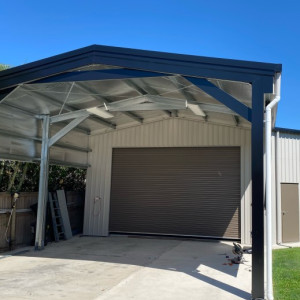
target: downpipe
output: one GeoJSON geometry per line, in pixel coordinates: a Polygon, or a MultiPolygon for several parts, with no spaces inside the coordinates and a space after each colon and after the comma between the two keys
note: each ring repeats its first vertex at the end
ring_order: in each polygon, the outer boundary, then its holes
{"type": "Polygon", "coordinates": [[[265,129],[266,151],[266,256],[267,278],[267,300],[274,300],[273,292],[272,267],[272,199],[271,195],[272,191],[272,148],[272,109],[280,100],[280,96],[281,74],[277,72],[275,79],[275,96],[274,100],[269,103],[266,107],[265,112],[265,129]]]}

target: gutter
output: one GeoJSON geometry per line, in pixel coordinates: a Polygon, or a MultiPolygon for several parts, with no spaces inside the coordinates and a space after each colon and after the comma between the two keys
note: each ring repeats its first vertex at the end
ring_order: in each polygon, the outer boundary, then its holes
{"type": "Polygon", "coordinates": [[[267,105],[265,111],[265,129],[266,151],[266,255],[267,277],[267,300],[274,300],[273,292],[272,269],[272,194],[271,196],[272,190],[272,139],[271,141],[272,133],[272,109],[280,100],[281,73],[276,73],[275,78],[275,82],[274,86],[275,92],[275,96],[274,100],[267,105]]]}

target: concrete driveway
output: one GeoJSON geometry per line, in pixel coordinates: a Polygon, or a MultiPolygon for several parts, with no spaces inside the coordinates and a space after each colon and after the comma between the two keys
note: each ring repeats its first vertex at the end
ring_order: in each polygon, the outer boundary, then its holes
{"type": "Polygon", "coordinates": [[[49,244],[45,250],[37,252],[31,249],[27,252],[19,252],[25,249],[17,249],[18,255],[9,256],[8,254],[0,256],[0,299],[75,299],[86,300],[90,299],[107,300],[117,300],[138,299],[142,300],[177,299],[201,300],[214,299],[250,299],[251,283],[251,255],[246,255],[246,264],[236,265],[229,265],[226,256],[233,257],[231,250],[233,244],[228,242],[201,241],[139,237],[113,236],[105,238],[95,237],[77,237],[67,241],[49,244]]]}

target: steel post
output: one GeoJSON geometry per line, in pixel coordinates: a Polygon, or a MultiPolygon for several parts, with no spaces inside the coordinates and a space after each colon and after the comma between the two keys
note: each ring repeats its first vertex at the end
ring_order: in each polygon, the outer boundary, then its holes
{"type": "Polygon", "coordinates": [[[259,81],[252,84],[252,135],[251,152],[252,174],[252,252],[253,256],[252,263],[252,298],[255,299],[259,298],[264,299],[264,137],[263,133],[264,123],[263,125],[264,117],[264,96],[262,83],[259,81]]]}
{"type": "Polygon", "coordinates": [[[41,154],[40,171],[39,187],[38,202],[38,208],[37,215],[36,228],[35,249],[40,250],[44,248],[45,229],[46,213],[48,194],[48,179],[49,157],[49,134],[50,116],[45,114],[42,118],[42,126],[43,126],[41,154]]]}
{"type": "Polygon", "coordinates": [[[264,109],[265,103],[264,94],[273,92],[273,77],[266,77],[257,80],[252,83],[252,110],[251,151],[252,181],[252,299],[264,299],[264,221],[264,199],[265,201],[264,189],[264,109]]]}

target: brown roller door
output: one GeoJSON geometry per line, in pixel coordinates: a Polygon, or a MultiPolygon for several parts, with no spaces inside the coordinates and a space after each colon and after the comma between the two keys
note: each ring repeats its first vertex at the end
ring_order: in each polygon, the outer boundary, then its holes
{"type": "Polygon", "coordinates": [[[110,218],[110,232],[137,233],[146,233],[199,236],[229,238],[240,239],[240,147],[203,147],[201,148],[121,148],[113,149],[112,176],[110,218]]]}

